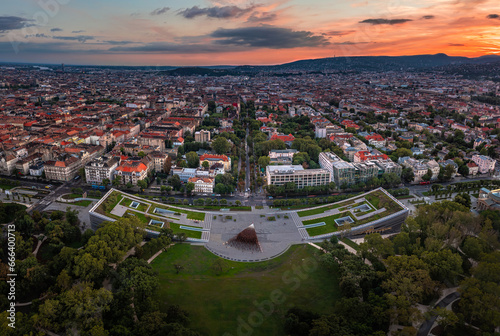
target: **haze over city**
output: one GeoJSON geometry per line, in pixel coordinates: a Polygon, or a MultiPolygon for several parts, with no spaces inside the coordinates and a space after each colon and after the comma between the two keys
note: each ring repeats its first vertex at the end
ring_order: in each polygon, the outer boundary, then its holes
{"type": "Polygon", "coordinates": [[[448,0],[428,1],[385,1],[273,0],[251,1],[234,0],[210,1],[190,0],[181,2],[172,0],[124,1],[84,1],[54,0],[50,1],[4,1],[0,18],[0,61],[108,65],[209,65],[276,64],[302,59],[342,56],[369,55],[407,55],[445,53],[451,55],[475,57],[499,52],[500,20],[500,5],[494,0],[452,1],[448,0]]]}

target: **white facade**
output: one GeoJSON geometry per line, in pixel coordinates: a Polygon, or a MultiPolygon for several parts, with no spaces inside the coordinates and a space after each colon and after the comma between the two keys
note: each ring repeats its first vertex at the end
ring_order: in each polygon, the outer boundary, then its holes
{"type": "Polygon", "coordinates": [[[488,173],[494,171],[496,163],[497,162],[493,159],[487,156],[483,155],[472,155],[472,160],[477,164],[479,173],[483,174],[488,173]]]}

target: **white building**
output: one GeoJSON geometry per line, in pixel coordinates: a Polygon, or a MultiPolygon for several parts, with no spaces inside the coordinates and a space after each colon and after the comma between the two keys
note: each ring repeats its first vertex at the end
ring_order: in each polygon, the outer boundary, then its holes
{"type": "Polygon", "coordinates": [[[492,172],[495,168],[496,162],[495,160],[487,156],[483,155],[472,155],[472,160],[477,164],[479,173],[483,174],[492,172]]]}
{"type": "Polygon", "coordinates": [[[119,160],[115,157],[109,159],[105,157],[100,157],[91,161],[85,165],[85,175],[87,183],[92,184],[101,184],[104,179],[112,180],[115,170],[118,166],[119,160]]]}
{"type": "Polygon", "coordinates": [[[267,166],[266,170],[267,184],[281,186],[289,182],[295,183],[296,187],[300,189],[306,186],[318,186],[330,184],[330,173],[324,169],[309,169],[305,170],[301,165],[284,165],[282,166],[267,166]]]}
{"type": "Polygon", "coordinates": [[[194,190],[197,193],[213,193],[214,183],[215,179],[210,177],[192,177],[187,181],[193,183],[195,187],[194,190]]]}

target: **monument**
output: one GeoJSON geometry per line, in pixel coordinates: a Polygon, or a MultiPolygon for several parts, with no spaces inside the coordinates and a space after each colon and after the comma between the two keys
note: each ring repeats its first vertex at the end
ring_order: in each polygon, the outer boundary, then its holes
{"type": "Polygon", "coordinates": [[[230,239],[227,243],[227,245],[243,250],[254,251],[262,252],[261,246],[260,246],[253,222],[252,224],[239,233],[234,237],[230,239]]]}

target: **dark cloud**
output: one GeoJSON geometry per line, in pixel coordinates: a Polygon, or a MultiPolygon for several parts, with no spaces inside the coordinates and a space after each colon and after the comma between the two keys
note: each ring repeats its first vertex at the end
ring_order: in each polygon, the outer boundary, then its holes
{"type": "MultiPolygon", "coordinates": [[[[61,54],[92,54],[103,53],[103,50],[89,50],[88,48],[77,50],[79,49],[69,48],[67,42],[46,42],[42,43],[30,42],[24,42],[24,41],[14,45],[18,48],[19,52],[35,54],[45,54],[49,53],[52,54],[56,53],[61,54]]],[[[0,54],[14,54],[16,50],[11,42],[0,42],[0,54]]]]}
{"type": "Polygon", "coordinates": [[[342,42],[332,43],[335,45],[353,45],[364,44],[371,43],[369,42],[355,42],[349,41],[346,41],[342,42]]]}
{"type": "Polygon", "coordinates": [[[63,29],[59,28],[53,28],[49,30],[52,32],[59,32],[63,31],[63,29]]]}
{"type": "Polygon", "coordinates": [[[149,14],[152,15],[152,16],[165,14],[166,12],[170,10],[170,7],[161,7],[163,8],[158,8],[154,10],[149,14]]]}
{"type": "Polygon", "coordinates": [[[82,43],[84,43],[88,40],[94,40],[94,36],[83,35],[80,35],[76,36],[53,36],[54,39],[56,39],[70,41],[78,41],[82,43]]]}
{"type": "Polygon", "coordinates": [[[421,19],[430,20],[428,19],[433,19],[436,17],[433,15],[426,15],[421,17],[423,18],[421,19]]]}
{"type": "Polygon", "coordinates": [[[42,33],[36,33],[38,34],[26,35],[25,34],[25,38],[30,38],[34,37],[39,38],[49,38],[52,36],[48,36],[42,33]]]}
{"type": "Polygon", "coordinates": [[[110,40],[106,41],[102,41],[108,44],[115,45],[125,45],[130,44],[137,43],[139,42],[129,41],[119,41],[110,40]]]}
{"type": "Polygon", "coordinates": [[[247,22],[268,22],[273,21],[277,18],[277,14],[276,13],[266,12],[253,12],[247,20],[247,22]]]}
{"type": "Polygon", "coordinates": [[[3,32],[11,30],[20,29],[26,27],[31,20],[20,17],[14,16],[0,16],[0,32],[3,32]]]}
{"type": "Polygon", "coordinates": [[[242,8],[232,5],[234,6],[217,6],[206,8],[201,8],[197,6],[180,11],[178,15],[182,15],[184,18],[191,19],[200,16],[204,15],[211,18],[217,18],[221,19],[226,18],[236,18],[241,16],[249,12],[253,11],[256,6],[252,6],[247,8],[242,8]]]}
{"type": "Polygon", "coordinates": [[[449,43],[448,46],[465,46],[465,44],[461,44],[449,43]]]}
{"type": "Polygon", "coordinates": [[[324,34],[324,35],[331,36],[344,36],[355,32],[355,30],[349,30],[345,31],[330,31],[324,34]]]}
{"type": "Polygon", "coordinates": [[[500,15],[498,14],[491,14],[487,15],[487,18],[490,19],[499,19],[500,17],[500,15]]]}
{"type": "Polygon", "coordinates": [[[381,25],[385,24],[390,25],[401,24],[407,22],[412,21],[414,20],[408,19],[384,19],[380,18],[378,19],[368,19],[358,22],[361,23],[368,23],[374,25],[381,25]]]}
{"type": "Polygon", "coordinates": [[[282,49],[286,48],[305,47],[315,47],[324,46],[329,44],[328,40],[324,37],[315,35],[311,32],[307,31],[294,31],[290,29],[270,26],[259,26],[257,27],[247,27],[232,29],[225,29],[221,28],[213,32],[210,36],[217,39],[214,43],[222,45],[227,45],[246,46],[260,48],[282,49]]]}
{"type": "MultiPolygon", "coordinates": [[[[144,53],[180,54],[188,53],[190,54],[217,53],[221,52],[221,48],[219,45],[207,44],[188,44],[180,43],[158,42],[154,42],[139,46],[121,46],[113,47],[109,49],[110,52],[127,53],[131,52],[144,53]]],[[[245,50],[245,48],[237,47],[229,47],[223,51],[236,51],[245,50]]]]}
{"type": "Polygon", "coordinates": [[[72,33],[77,34],[79,34],[85,32],[85,30],[75,30],[77,31],[72,31],[72,33]]]}

